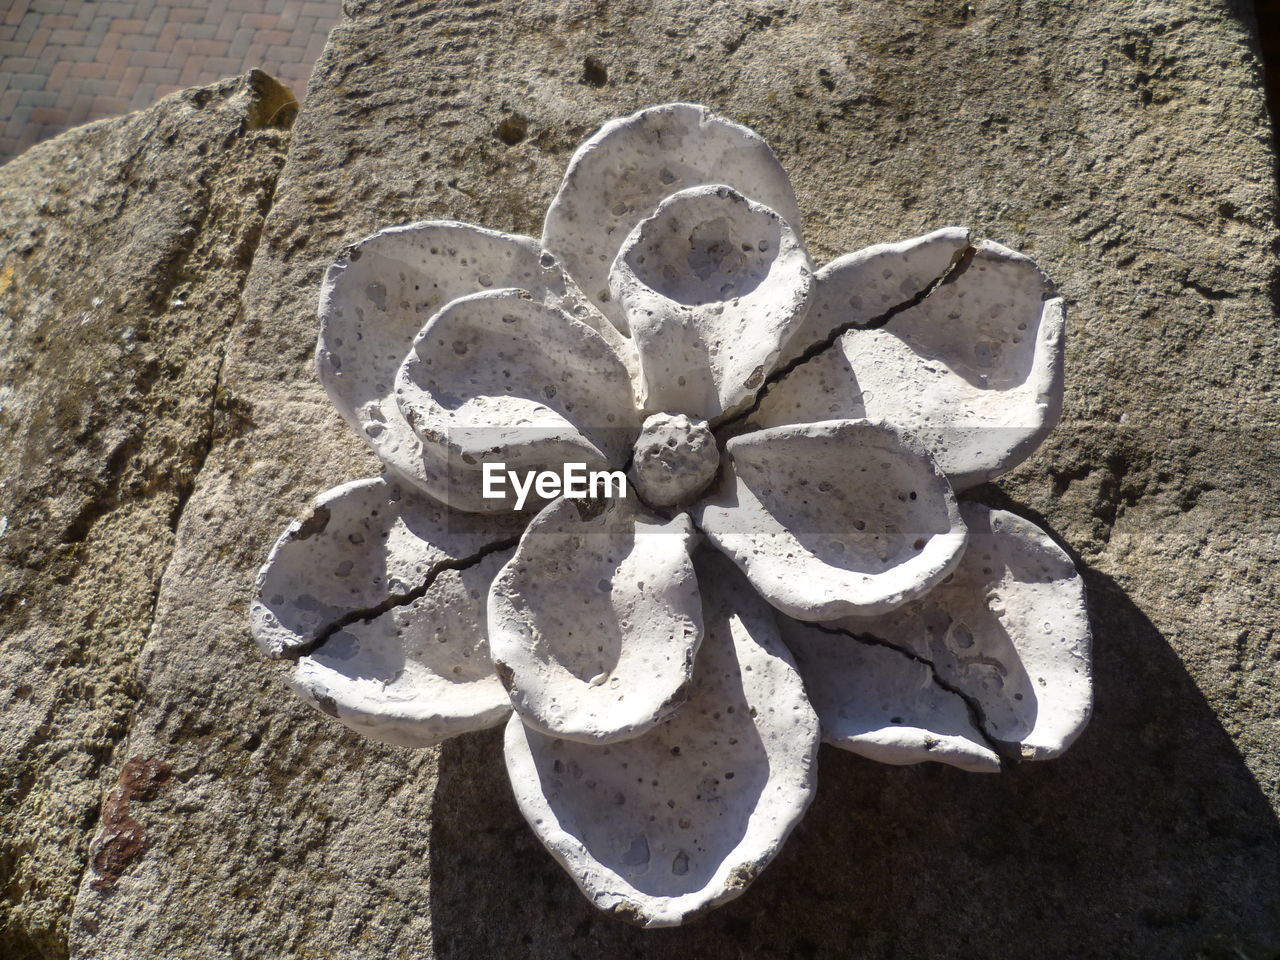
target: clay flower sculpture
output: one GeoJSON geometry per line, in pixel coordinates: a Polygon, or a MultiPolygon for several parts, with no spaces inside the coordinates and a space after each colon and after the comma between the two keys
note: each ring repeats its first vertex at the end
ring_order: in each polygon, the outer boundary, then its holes
{"type": "Polygon", "coordinates": [[[292,686],[318,709],[371,738],[413,748],[505,723],[505,761],[521,813],[594,905],[647,926],[673,925],[739,894],[776,853],[814,795],[818,740],[894,765],[933,760],[976,772],[1059,754],[1076,738],[1091,712],[1090,639],[1081,580],[1067,555],[1030,521],[956,497],[1024,461],[1059,418],[1063,386],[1063,304],[1028,258],[957,228],[859,251],[813,269],[789,179],[764,140],[698,106],[671,103],[607,124],[574,154],[538,241],[443,220],[387,229],[347,248],[326,275],[320,298],[319,376],[339,409],[384,463],[384,475],[330,489],[279,539],[259,577],[252,627],[265,652],[298,660],[292,686]],[[521,510],[484,494],[487,469],[499,462],[512,476],[570,468],[626,472],[625,495],[559,496],[538,488],[521,510]]]}

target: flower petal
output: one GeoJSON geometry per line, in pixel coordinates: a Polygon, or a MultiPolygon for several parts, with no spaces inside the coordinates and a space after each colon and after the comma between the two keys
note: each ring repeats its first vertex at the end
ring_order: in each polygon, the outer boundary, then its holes
{"type": "Polygon", "coordinates": [[[650,216],[664,198],[684,188],[705,184],[728,184],[747,197],[772,209],[799,232],[800,215],[788,176],[767,143],[749,129],[724,120],[700,105],[673,103],[649,108],[606,124],[575,152],[545,220],[542,245],[557,256],[590,301],[625,333],[629,323],[608,291],[608,275],[623,241],[640,221],[650,216]]]}
{"type": "Polygon", "coordinates": [[[495,580],[488,599],[491,651],[516,710],[524,722],[550,735],[591,742],[612,741],[637,736],[671,714],[685,700],[694,657],[703,633],[698,586],[689,552],[694,533],[685,514],[665,522],[628,499],[588,501],[559,499],[544,509],[529,526],[514,557],[495,580]]]}
{"type": "Polygon", "coordinates": [[[787,346],[783,359],[789,363],[806,350],[832,339],[839,331],[879,324],[888,315],[919,298],[961,263],[970,247],[970,230],[960,227],[945,227],[926,235],[895,243],[877,244],[840,257],[820,269],[815,276],[813,293],[803,323],[787,346]]]}
{"type": "Polygon", "coordinates": [[[652,216],[638,224],[622,245],[609,280],[612,296],[627,317],[639,356],[641,405],[651,411],[679,412],[710,420],[749,402],[775,363],[784,344],[802,320],[812,281],[812,263],[792,228],[773,211],[724,185],[704,185],[677,192],[663,201],[652,216]]]}
{"type": "Polygon", "coordinates": [[[828,620],[858,612],[885,612],[929,590],[956,566],[967,535],[949,485],[921,443],[888,425],[864,420],[837,420],[758,431],[730,439],[725,448],[729,458],[717,496],[698,507],[698,524],[716,546],[733,559],[767,600],[788,615],[804,620],[828,620]]]}
{"type": "Polygon", "coordinates": [[[1023,760],[1057,757],[1075,740],[1089,719],[1092,703],[1091,638],[1082,580],[1068,555],[1033,523],[1010,513],[966,502],[961,509],[970,533],[969,547],[951,577],[920,600],[882,617],[841,620],[840,627],[874,634],[932,662],[942,681],[972,699],[982,712],[986,732],[993,740],[1012,745],[1023,760]]]}
{"type": "Polygon", "coordinates": [[[521,518],[510,515],[491,518],[453,513],[399,481],[382,478],[353,481],[318,495],[306,517],[291,524],[275,545],[259,575],[251,609],[251,628],[260,647],[270,656],[279,657],[309,646],[340,620],[358,611],[372,610],[394,597],[419,588],[438,567],[468,558],[499,542],[515,540],[522,527],[521,518]]]}
{"type": "Polygon", "coordinates": [[[510,701],[496,674],[488,652],[485,622],[486,599],[491,580],[515,549],[510,547],[462,568],[441,570],[420,598],[336,631],[308,655],[300,658],[292,682],[294,689],[314,706],[364,736],[401,746],[427,748],[455,735],[494,726],[510,715],[510,701]]]}
{"type": "Polygon", "coordinates": [[[956,488],[965,489],[1001,475],[1026,459],[1056,424],[1062,410],[1065,306],[1030,259],[987,240],[969,247],[966,232],[951,228],[902,244],[873,247],[839,259],[819,270],[806,326],[790,342],[793,353],[847,324],[859,325],[840,336],[839,342],[773,384],[751,423],[764,426],[840,417],[867,417],[887,420],[922,437],[956,488]],[[899,311],[880,326],[889,310],[909,303],[945,275],[949,278],[916,304],[899,311]]]}
{"type": "MultiPolygon", "coordinates": [[[[437,470],[448,473],[465,496],[480,499],[482,463],[501,460],[513,471],[557,467],[568,462],[618,466],[625,462],[640,426],[626,366],[600,334],[555,306],[538,301],[515,289],[456,298],[432,318],[419,333],[398,375],[394,392],[401,411],[422,441],[423,458],[437,470]]],[[[503,500],[480,503],[485,510],[508,509],[503,500]]]]}
{"type": "Polygon", "coordinates": [[[824,742],[889,765],[937,761],[975,772],[997,772],[1001,762],[978,729],[963,698],[937,684],[929,665],[906,653],[826,626],[779,617],[781,636],[795,658],[813,706],[821,720],[824,742]]]}
{"type": "Polygon", "coordinates": [[[531,238],[508,235],[450,221],[428,221],[383,230],[345,249],[340,259],[327,270],[320,296],[321,329],[317,350],[317,371],[335,405],[384,462],[440,501],[452,502],[457,496],[444,473],[423,460],[419,442],[394,403],[393,391],[396,375],[422,325],[443,306],[456,298],[490,288],[516,287],[529,291],[535,299],[559,302],[566,289],[558,264],[531,238]]]}
{"type": "Polygon", "coordinates": [[[541,841],[596,906],[647,927],[671,926],[740,895],[774,856],[814,795],[819,727],[793,663],[778,637],[772,614],[730,565],[712,556],[699,564],[707,635],[698,655],[694,686],[689,702],[672,718],[639,738],[609,745],[589,745],[542,735],[512,718],[506,730],[505,759],[518,804],[541,841]]]}

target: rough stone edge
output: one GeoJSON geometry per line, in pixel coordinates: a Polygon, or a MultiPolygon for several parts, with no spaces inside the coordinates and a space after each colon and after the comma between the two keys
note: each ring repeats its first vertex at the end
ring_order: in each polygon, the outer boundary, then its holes
{"type": "MultiPolygon", "coordinates": [[[[75,148],[100,130],[165,106],[195,99],[200,107],[222,89],[228,91],[228,101],[239,94],[230,92],[237,87],[249,98],[239,132],[242,145],[248,132],[273,128],[288,131],[298,113],[298,100],[284,83],[256,68],[219,83],[177,91],[140,110],[82,125],[38,144],[13,159],[6,166],[38,166],[50,158],[75,148]]],[[[264,209],[256,230],[250,234],[251,248],[247,251],[236,295],[238,303],[228,318],[217,347],[214,376],[208,399],[206,422],[188,483],[179,489],[170,524],[175,533],[152,589],[142,643],[133,660],[135,667],[145,656],[155,624],[158,601],[178,549],[176,533],[216,441],[218,402],[222,387],[222,375],[229,346],[244,317],[244,297],[279,184],[285,172],[290,143],[286,137],[281,154],[287,159],[264,190],[264,209]]],[[[100,800],[97,818],[83,827],[86,853],[66,917],[68,927],[73,923],[78,899],[91,871],[102,822],[103,812],[117,786],[117,771],[123,764],[137,711],[136,707],[122,721],[124,732],[110,754],[97,766],[100,800]]],[[[216,181],[208,190],[208,200],[196,238],[217,227],[219,191],[216,181]]],[[[192,239],[172,271],[179,275],[198,244],[192,239]]],[[[60,956],[70,956],[69,929],[63,931],[60,956]]]]}

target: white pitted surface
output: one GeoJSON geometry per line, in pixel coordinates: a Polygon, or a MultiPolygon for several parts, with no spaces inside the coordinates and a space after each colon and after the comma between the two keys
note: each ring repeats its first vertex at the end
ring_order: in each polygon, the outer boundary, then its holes
{"type": "Polygon", "coordinates": [[[812,265],[796,233],[776,213],[726,186],[700,186],[671,195],[625,239],[609,277],[611,295],[627,319],[640,361],[639,402],[648,411],[679,411],[708,420],[744,407],[756,394],[790,336],[803,318],[812,283],[812,265]]]}
{"type": "MultiPolygon", "coordinates": [[[[579,461],[598,468],[622,466],[640,425],[631,399],[629,370],[600,333],[557,307],[531,298],[527,292],[513,289],[460,297],[435,314],[418,333],[396,379],[395,397],[402,414],[421,439],[426,459],[449,471],[455,486],[478,492],[483,462],[501,460],[509,470],[529,470],[579,461]]],[[[489,502],[485,510],[510,509],[503,501],[489,502]]]]}
{"type": "Polygon", "coordinates": [[[292,683],[295,690],[318,709],[368,737],[406,747],[430,747],[454,735],[493,726],[510,715],[510,703],[494,672],[488,649],[485,610],[490,582],[512,551],[493,552],[479,563],[462,570],[442,570],[425,596],[365,621],[358,621],[335,632],[313,652],[299,659],[292,683]]]}
{"type": "Polygon", "coordinates": [[[839,627],[875,634],[931,661],[944,682],[972,699],[980,708],[988,736],[1007,745],[1022,759],[1047,759],[1061,754],[1083,730],[1092,710],[1091,637],[1082,579],[1067,553],[1033,523],[1011,513],[969,503],[961,507],[969,535],[969,547],[952,575],[926,596],[885,616],[848,618],[839,622],[839,627]]]}
{"type": "Polygon", "coordinates": [[[338,409],[383,461],[437,499],[472,507],[480,506],[479,498],[469,499],[453,485],[440,465],[424,461],[421,441],[404,419],[393,397],[397,374],[421,328],[439,309],[460,297],[490,289],[521,288],[539,300],[560,301],[565,292],[564,279],[554,258],[545,255],[536,241],[450,221],[428,221],[384,230],[348,247],[326,273],[320,296],[321,329],[317,349],[317,367],[320,378],[338,409]]]}
{"type": "Polygon", "coordinates": [[[281,536],[259,574],[251,610],[251,625],[260,647],[270,656],[287,655],[314,642],[328,626],[349,613],[378,606],[390,597],[408,592],[422,583],[436,565],[468,557],[492,543],[519,534],[521,523],[509,514],[490,517],[452,513],[438,503],[416,495],[409,484],[378,478],[349,482],[317,496],[306,516],[292,524],[281,536]]]}
{"type": "Polygon", "coordinates": [[[566,738],[603,742],[633,737],[673,714],[684,701],[702,631],[697,582],[689,552],[694,534],[685,514],[665,522],[632,500],[559,500],[550,504],[529,526],[515,555],[495,579],[488,604],[492,653],[522,720],[545,733],[566,738]]]}
{"type": "Polygon", "coordinates": [[[829,631],[822,626],[781,617],[780,628],[784,641],[795,657],[812,704],[822,723],[824,741],[881,763],[902,764],[937,761],[975,772],[997,772],[1000,768],[999,757],[985,739],[963,697],[938,685],[928,665],[889,647],[858,639],[851,633],[829,631]]]}
{"type": "Polygon", "coordinates": [[[747,128],[720,118],[701,105],[675,103],[652,107],[609,122],[575,152],[545,219],[542,245],[558,257],[589,299],[625,333],[630,322],[609,292],[609,273],[626,237],[667,198],[686,188],[710,184],[724,184],[770,208],[798,231],[801,220],[790,180],[767,143],[747,128]]]}
{"type": "Polygon", "coordinates": [[[1062,408],[1065,307],[1031,259],[990,241],[970,242],[967,231],[950,227],[905,243],[876,246],[841,257],[819,270],[805,327],[790,341],[794,352],[851,324],[832,347],[775,385],[750,421],[761,427],[839,417],[883,418],[921,437],[958,491],[996,478],[1024,461],[1056,425],[1062,408]],[[922,301],[884,319],[887,313],[927,291],[922,301]]]}
{"type": "Polygon", "coordinates": [[[840,420],[768,429],[735,437],[727,445],[727,481],[716,497],[698,506],[698,526],[741,567],[756,588],[783,612],[803,620],[828,620],[856,612],[885,612],[927,591],[959,563],[967,535],[951,488],[923,446],[888,425],[864,420],[840,420]]]}
{"type": "Polygon", "coordinates": [[[654,414],[646,419],[633,451],[633,461],[630,473],[638,493],[646,503],[656,507],[667,507],[688,502],[698,495],[716,475],[720,460],[715,438],[705,422],[682,415],[654,414]]]}
{"type": "Polygon", "coordinates": [[[578,743],[541,734],[512,718],[506,732],[506,763],[520,808],[541,840],[596,905],[645,926],[670,926],[737,896],[770,861],[811,800],[815,786],[819,725],[789,653],[779,639],[772,614],[726,560],[712,556],[699,563],[706,636],[699,652],[690,699],[671,720],[637,738],[608,745],[578,743]]]}

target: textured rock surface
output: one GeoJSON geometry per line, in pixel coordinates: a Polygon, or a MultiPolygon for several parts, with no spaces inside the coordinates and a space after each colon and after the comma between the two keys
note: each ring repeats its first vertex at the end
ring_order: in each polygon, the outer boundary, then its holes
{"type": "MultiPolygon", "coordinates": [[[[426,6],[354,1],[318,66],[230,342],[215,440],[181,520],[140,672],[135,721],[93,791],[110,799],[125,757],[161,757],[173,778],[129,807],[151,842],[108,891],[82,885],[69,935],[79,957],[388,956],[1026,957],[1266,957],[1280,949],[1280,769],[1275,758],[1280,471],[1276,449],[1273,159],[1248,4],[1080,2],[711,3],[695,22],[681,3],[461,3],[426,6]],[[744,898],[681,930],[640,932],[594,912],[532,836],[509,794],[497,730],[449,742],[437,753],[374,746],[306,708],[281,687],[283,667],[259,661],[245,622],[253,574],[277,533],[320,490],[376,472],[375,460],[332,410],[311,370],[318,284],[339,248],[391,223],[443,216],[534,236],[574,146],[602,121],[655,101],[695,99],[762,134],[791,173],[814,261],[956,223],[1036,258],[1069,303],[1068,390],[1062,424],[1042,451],[977,497],[1031,518],[1066,544],[1085,574],[1095,641],[1096,711],[1090,726],[1063,759],[981,778],[937,765],[894,768],[824,749],[816,801],[780,856],[744,898]]],[[[46,826],[66,821],[47,808],[31,815],[46,826]]]]}
{"type": "Polygon", "coordinates": [[[100,803],[126,756],[116,753],[138,695],[135,662],[148,630],[159,582],[174,545],[174,529],[213,438],[217,381],[227,338],[285,152],[291,94],[262,73],[172,96],[148,111],[71,131],[0,168],[0,618],[0,955],[53,957],[65,953],[69,915],[100,803]]]}

